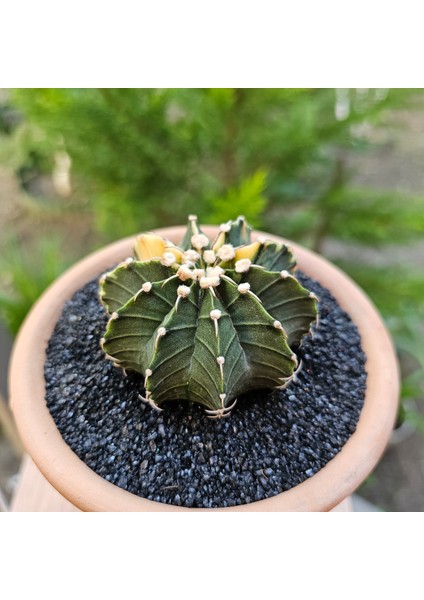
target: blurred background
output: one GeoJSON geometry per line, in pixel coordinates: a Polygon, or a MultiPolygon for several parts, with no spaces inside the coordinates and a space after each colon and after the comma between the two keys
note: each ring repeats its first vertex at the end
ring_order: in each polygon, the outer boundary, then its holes
{"type": "Polygon", "coordinates": [[[7,366],[12,340],[34,301],[64,269],[90,251],[116,239],[156,227],[185,223],[187,214],[195,212],[203,222],[222,222],[243,213],[255,227],[292,239],[319,252],[343,268],[367,292],[382,313],[394,339],[402,371],[402,396],[397,423],[389,446],[379,466],[358,492],[382,510],[424,511],[424,90],[398,89],[0,89],[0,394],[0,509],[9,500],[16,483],[22,449],[7,408],[7,366]]]}

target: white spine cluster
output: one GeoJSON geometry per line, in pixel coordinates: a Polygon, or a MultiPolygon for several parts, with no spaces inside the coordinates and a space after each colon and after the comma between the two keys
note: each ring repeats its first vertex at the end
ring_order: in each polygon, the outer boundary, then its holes
{"type": "Polygon", "coordinates": [[[191,238],[191,242],[193,247],[199,250],[205,247],[209,244],[209,240],[206,235],[202,234],[194,234],[191,238]]]}
{"type": "Polygon", "coordinates": [[[185,251],[183,255],[183,259],[185,263],[191,263],[194,267],[194,265],[200,258],[200,254],[196,251],[192,249],[188,249],[190,250],[185,251]]]}
{"type": "Polygon", "coordinates": [[[212,250],[205,250],[203,254],[203,258],[206,263],[208,264],[212,264],[215,262],[216,258],[215,252],[212,250]]]}
{"type": "Polygon", "coordinates": [[[167,331],[165,327],[162,326],[158,328],[156,336],[155,345],[155,350],[157,350],[158,346],[159,339],[164,336],[166,335],[167,331]]]}
{"type": "Polygon", "coordinates": [[[201,288],[206,289],[216,287],[220,284],[220,278],[217,274],[212,276],[205,276],[201,277],[199,282],[201,288]]]}
{"type": "Polygon", "coordinates": [[[217,254],[220,259],[224,261],[228,261],[233,259],[235,256],[235,251],[234,247],[230,244],[224,244],[218,249],[217,254]]]}
{"type": "Polygon", "coordinates": [[[183,297],[183,299],[187,298],[190,293],[190,287],[189,287],[185,285],[180,285],[177,289],[177,299],[175,305],[175,310],[177,311],[179,303],[179,302],[183,297]]]}
{"type": "Polygon", "coordinates": [[[161,263],[165,266],[169,267],[173,265],[176,261],[176,259],[173,253],[171,252],[164,252],[161,259],[161,263]]]}
{"type": "Polygon", "coordinates": [[[225,358],[222,356],[218,356],[217,358],[217,362],[219,366],[220,370],[221,377],[222,381],[224,379],[223,366],[225,362],[225,358]]]}
{"type": "Polygon", "coordinates": [[[197,268],[192,271],[193,277],[195,279],[200,279],[205,275],[205,271],[203,269],[197,268]]]}
{"type": "Polygon", "coordinates": [[[206,273],[200,274],[200,286],[204,289],[216,287],[220,284],[220,278],[224,271],[221,267],[217,266],[217,267],[206,267],[206,273]]]}
{"type": "Polygon", "coordinates": [[[181,285],[177,288],[177,292],[178,296],[183,298],[187,298],[190,293],[190,287],[189,287],[185,285],[181,285]]]}
{"type": "Polygon", "coordinates": [[[210,313],[210,318],[213,320],[214,324],[216,337],[218,337],[218,320],[221,318],[222,314],[221,310],[217,309],[213,309],[210,313]]]}
{"type": "Polygon", "coordinates": [[[244,273],[248,271],[250,269],[251,265],[251,260],[247,258],[243,259],[239,259],[235,264],[235,269],[237,273],[244,273]]]}
{"type": "Polygon", "coordinates": [[[217,267],[207,267],[206,270],[206,276],[209,277],[217,276],[219,277],[225,273],[224,269],[223,269],[219,266],[215,266],[217,267]]]}
{"type": "Polygon", "coordinates": [[[193,272],[188,266],[183,264],[179,268],[177,272],[177,276],[183,281],[185,281],[188,279],[193,278],[193,272]]]}
{"type": "Polygon", "coordinates": [[[153,374],[151,373],[153,373],[151,369],[147,368],[145,372],[144,386],[146,389],[148,382],[149,377],[153,374]]]}
{"type": "Polygon", "coordinates": [[[242,283],[238,285],[238,291],[242,294],[247,294],[250,290],[250,284],[246,282],[247,283],[242,283]]]}

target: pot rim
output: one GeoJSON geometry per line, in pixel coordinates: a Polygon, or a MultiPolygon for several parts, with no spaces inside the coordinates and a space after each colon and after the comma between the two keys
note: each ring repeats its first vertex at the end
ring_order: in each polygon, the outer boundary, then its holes
{"type": "MultiPolygon", "coordinates": [[[[252,235],[252,240],[260,236],[287,244],[293,248],[300,269],[329,289],[340,305],[350,316],[359,329],[363,349],[366,355],[367,386],[364,403],[356,429],[338,454],[313,476],[291,489],[266,499],[239,506],[211,509],[178,507],[145,499],[126,491],[107,481],[88,467],[71,449],[63,439],[45,403],[44,366],[47,343],[62,311],[63,304],[83,285],[115,264],[131,255],[135,235],[108,245],[84,258],[68,270],[49,287],[33,307],[20,330],[13,349],[9,375],[10,401],[20,435],[27,450],[42,473],[53,486],[74,505],[85,511],[220,511],[329,511],[355,490],[375,466],[384,450],[391,433],[397,412],[399,389],[399,372],[393,345],[379,313],[364,292],[344,273],[324,258],[286,239],[256,230],[252,235]]],[[[153,232],[175,242],[181,239],[185,230],[184,226],[157,229],[153,232]]],[[[203,226],[204,233],[212,237],[218,232],[218,227],[203,226]]]]}

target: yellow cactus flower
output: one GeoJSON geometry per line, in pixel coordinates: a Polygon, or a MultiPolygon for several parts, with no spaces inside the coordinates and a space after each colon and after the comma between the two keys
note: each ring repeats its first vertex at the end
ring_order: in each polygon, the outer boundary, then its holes
{"type": "Polygon", "coordinates": [[[161,258],[166,250],[166,244],[164,239],[154,234],[143,234],[138,236],[134,247],[134,252],[137,259],[141,261],[147,261],[156,258],[161,258]]]}
{"type": "Polygon", "coordinates": [[[143,234],[138,236],[134,248],[134,253],[138,261],[148,261],[154,259],[162,259],[165,253],[170,253],[174,255],[176,262],[181,263],[182,261],[183,252],[179,249],[159,236],[154,234],[143,234]]]}
{"type": "Polygon", "coordinates": [[[255,242],[250,244],[236,249],[235,254],[235,261],[243,259],[250,259],[253,263],[257,255],[261,246],[260,242],[255,242]]]}
{"type": "Polygon", "coordinates": [[[212,250],[216,253],[221,246],[225,243],[226,237],[226,232],[222,231],[221,231],[216,239],[214,244],[212,248],[212,250]]]}
{"type": "Polygon", "coordinates": [[[180,263],[180,264],[183,262],[184,254],[182,250],[168,242],[166,248],[166,252],[168,253],[172,253],[175,257],[175,262],[180,263]]]}

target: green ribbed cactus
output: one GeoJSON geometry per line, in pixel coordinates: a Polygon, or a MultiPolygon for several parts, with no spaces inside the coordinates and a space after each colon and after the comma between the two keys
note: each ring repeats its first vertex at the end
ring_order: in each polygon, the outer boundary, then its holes
{"type": "Polygon", "coordinates": [[[137,238],[134,250],[135,259],[130,258],[100,279],[100,297],[111,316],[101,343],[106,356],[117,366],[143,375],[146,391],[144,400],[158,409],[165,401],[184,399],[202,404],[211,418],[229,415],[239,395],[253,389],[282,387],[291,380],[299,366],[295,350],[317,316],[317,300],[314,294],[302,287],[292,274],[296,263],[288,246],[268,240],[250,241],[251,229],[243,217],[220,226],[217,238],[213,242],[200,230],[195,216],[190,216],[187,232],[179,247],[153,234],[144,234],[137,238]]]}

